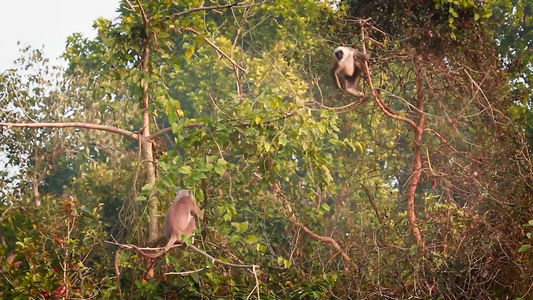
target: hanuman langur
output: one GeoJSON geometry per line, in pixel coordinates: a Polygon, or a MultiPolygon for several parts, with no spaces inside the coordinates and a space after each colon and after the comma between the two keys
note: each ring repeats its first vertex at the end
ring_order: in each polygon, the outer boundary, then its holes
{"type": "Polygon", "coordinates": [[[179,239],[180,235],[191,236],[196,228],[195,220],[195,216],[202,220],[203,218],[203,214],[200,208],[195,203],[194,196],[190,190],[180,190],[177,195],[170,207],[169,207],[165,216],[165,220],[164,233],[149,244],[156,245],[164,240],[168,241],[163,250],[153,254],[149,254],[142,251],[138,248],[134,247],[139,252],[146,257],[155,258],[160,256],[169,250],[179,239]]]}
{"type": "Polygon", "coordinates": [[[345,90],[354,96],[363,97],[364,93],[356,89],[356,87],[359,77],[363,76],[365,79],[368,75],[368,71],[364,62],[369,59],[370,55],[363,53],[356,49],[349,47],[340,46],[335,49],[333,53],[334,55],[334,59],[331,71],[331,75],[337,87],[342,90],[337,73],[341,73],[344,75],[345,83],[345,90]]]}

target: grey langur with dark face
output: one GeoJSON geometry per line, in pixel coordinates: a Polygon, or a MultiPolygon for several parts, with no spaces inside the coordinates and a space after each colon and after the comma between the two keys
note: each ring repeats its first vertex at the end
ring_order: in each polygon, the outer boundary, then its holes
{"type": "Polygon", "coordinates": [[[195,215],[201,220],[203,219],[203,214],[200,208],[195,203],[194,196],[190,190],[180,190],[177,194],[173,202],[168,209],[165,216],[165,220],[164,233],[149,244],[155,246],[164,240],[168,241],[163,250],[153,254],[144,252],[136,246],[130,245],[146,257],[155,258],[160,256],[166,252],[179,240],[181,235],[187,237],[193,235],[196,226],[195,215]]]}
{"type": "Polygon", "coordinates": [[[351,94],[358,97],[363,97],[364,93],[356,89],[356,87],[358,80],[361,76],[365,78],[368,76],[368,70],[366,67],[365,61],[370,60],[370,55],[364,53],[356,49],[349,47],[340,46],[333,50],[334,60],[331,69],[331,75],[337,87],[341,90],[343,89],[339,81],[338,74],[341,73],[344,75],[345,86],[345,90],[351,94]]]}

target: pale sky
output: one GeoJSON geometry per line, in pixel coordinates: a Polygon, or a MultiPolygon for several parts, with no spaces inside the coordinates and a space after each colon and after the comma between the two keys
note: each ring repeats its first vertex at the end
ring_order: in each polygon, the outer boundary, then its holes
{"type": "Polygon", "coordinates": [[[119,0],[16,0],[0,0],[0,9],[3,26],[0,51],[0,73],[6,69],[14,66],[12,61],[20,56],[18,50],[22,47],[29,45],[40,50],[44,44],[44,53],[52,62],[64,52],[67,37],[73,33],[78,32],[82,33],[84,37],[92,38],[96,36],[96,31],[92,26],[95,20],[100,17],[114,20],[118,15],[117,10],[119,6],[119,0]],[[18,40],[21,44],[17,45],[18,40]]]}

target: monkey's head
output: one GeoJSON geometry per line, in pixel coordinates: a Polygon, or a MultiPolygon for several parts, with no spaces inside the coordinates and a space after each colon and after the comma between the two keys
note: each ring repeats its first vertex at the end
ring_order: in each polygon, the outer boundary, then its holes
{"type": "Polygon", "coordinates": [[[193,194],[191,190],[180,190],[177,194],[174,201],[175,202],[187,203],[188,206],[191,214],[198,216],[200,220],[203,220],[203,214],[200,208],[196,205],[195,200],[193,194]]]}
{"type": "Polygon", "coordinates": [[[335,58],[339,61],[341,61],[344,56],[344,50],[343,52],[344,48],[343,50],[344,47],[336,47],[338,48],[334,49],[334,54],[335,58]]]}
{"type": "Polygon", "coordinates": [[[180,190],[177,194],[175,199],[179,199],[184,197],[188,197],[192,198],[192,199],[194,203],[194,197],[192,193],[192,191],[188,190],[180,190]]]}

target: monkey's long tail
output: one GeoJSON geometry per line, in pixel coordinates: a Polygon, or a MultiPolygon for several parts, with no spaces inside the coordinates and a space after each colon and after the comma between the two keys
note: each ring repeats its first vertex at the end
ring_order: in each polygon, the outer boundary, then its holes
{"type": "Polygon", "coordinates": [[[164,235],[161,235],[159,236],[155,239],[149,242],[148,241],[148,246],[151,247],[156,247],[161,243],[165,241],[166,239],[164,235]]]}

